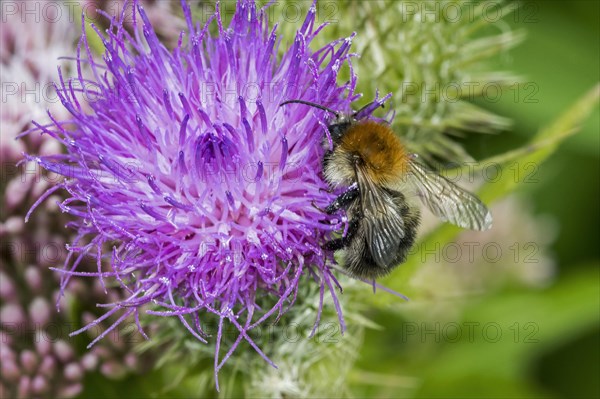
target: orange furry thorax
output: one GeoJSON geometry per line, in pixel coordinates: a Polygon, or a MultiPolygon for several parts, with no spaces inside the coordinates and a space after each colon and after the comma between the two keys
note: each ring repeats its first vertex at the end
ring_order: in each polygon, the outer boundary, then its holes
{"type": "Polygon", "coordinates": [[[359,165],[363,167],[365,171],[374,182],[383,184],[399,177],[406,173],[409,160],[409,155],[400,140],[389,126],[371,121],[364,121],[352,125],[344,135],[341,141],[340,146],[343,151],[351,154],[360,160],[359,165]]]}

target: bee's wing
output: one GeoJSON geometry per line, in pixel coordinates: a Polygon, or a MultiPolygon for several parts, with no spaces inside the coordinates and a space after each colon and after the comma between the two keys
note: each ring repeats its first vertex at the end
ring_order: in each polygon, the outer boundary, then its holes
{"type": "Polygon", "coordinates": [[[401,214],[391,195],[382,188],[375,184],[361,168],[357,168],[356,173],[361,199],[361,209],[363,216],[362,223],[373,260],[381,267],[389,267],[391,262],[397,257],[397,252],[401,241],[405,236],[405,225],[401,214]]]}
{"type": "Polygon", "coordinates": [[[486,206],[474,195],[461,188],[441,175],[429,170],[415,162],[410,162],[410,171],[414,177],[409,181],[414,186],[421,201],[437,216],[443,220],[458,226],[475,230],[488,230],[492,225],[492,217],[486,206]]]}

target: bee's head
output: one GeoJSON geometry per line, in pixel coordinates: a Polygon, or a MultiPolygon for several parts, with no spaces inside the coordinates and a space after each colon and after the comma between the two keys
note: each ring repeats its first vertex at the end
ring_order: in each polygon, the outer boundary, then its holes
{"type": "Polygon", "coordinates": [[[376,108],[384,105],[375,101],[374,101],[366,105],[360,109],[349,114],[346,114],[332,109],[319,104],[297,99],[299,100],[288,100],[281,103],[280,106],[292,103],[298,103],[303,104],[326,111],[334,115],[334,119],[329,122],[328,128],[334,147],[338,145],[350,126],[358,120],[361,119],[361,115],[367,110],[376,108]]]}

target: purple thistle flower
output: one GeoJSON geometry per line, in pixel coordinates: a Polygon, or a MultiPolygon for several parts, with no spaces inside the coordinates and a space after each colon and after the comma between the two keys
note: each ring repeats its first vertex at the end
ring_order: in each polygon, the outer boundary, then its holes
{"type": "MultiPolygon", "coordinates": [[[[115,314],[121,315],[113,327],[129,315],[138,319],[138,310],[148,302],[165,309],[147,311],[153,315],[177,317],[196,338],[206,343],[207,333],[202,327],[203,314],[215,314],[219,320],[216,342],[215,375],[242,340],[247,340],[259,354],[272,364],[247,334],[271,316],[283,314],[293,304],[299,284],[320,283],[322,307],[324,288],[330,290],[343,327],[343,318],[333,289],[337,282],[327,265],[333,257],[319,248],[343,223],[340,217],[328,218],[312,204],[327,205],[333,198],[320,174],[327,113],[298,104],[279,106],[285,100],[302,99],[349,111],[356,81],[349,61],[352,36],[313,51],[308,47],[323,27],[315,24],[316,7],[312,6],[291,46],[278,61],[276,27],[270,31],[264,10],[258,10],[252,1],[241,0],[229,28],[223,26],[218,9],[202,28],[193,22],[188,4],[182,1],[188,31],[181,33],[177,47],[171,52],[160,43],[141,5],[133,1],[133,35],[127,32],[118,18],[111,19],[111,28],[102,36],[106,52],[100,61],[93,56],[84,33],[77,49],[78,77],[68,80],[60,74],[59,98],[73,118],[38,127],[38,131],[49,134],[66,147],[65,155],[27,156],[46,169],[65,176],[65,180],[40,198],[34,207],[59,188],[65,189],[70,197],[59,205],[61,210],[78,218],[72,225],[78,232],[65,265],[63,287],[72,275],[115,279],[131,295],[121,302],[106,304],[108,312],[76,334],[115,314]],[[239,337],[219,362],[221,332],[226,321],[239,329],[239,337]],[[79,262],[88,255],[97,259],[97,273],[77,271],[79,262]],[[336,84],[341,67],[350,67],[350,81],[343,85],[336,84]],[[86,80],[79,70],[86,63],[92,69],[92,80],[86,80]],[[258,299],[272,298],[270,309],[258,306],[258,299]],[[211,37],[208,26],[216,21],[219,35],[211,37]],[[110,261],[110,271],[102,271],[102,259],[110,261]],[[88,100],[91,111],[81,105],[81,95],[88,100]]],[[[110,332],[110,328],[91,342],[90,346],[110,332]]]]}

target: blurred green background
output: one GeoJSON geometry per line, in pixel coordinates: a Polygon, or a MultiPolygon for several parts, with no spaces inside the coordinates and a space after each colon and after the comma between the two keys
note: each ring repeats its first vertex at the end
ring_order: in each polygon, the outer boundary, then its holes
{"type": "MultiPolygon", "coordinates": [[[[520,185],[518,193],[530,203],[533,214],[549,216],[556,224],[556,238],[549,248],[556,261],[555,278],[546,288],[505,286],[492,293],[464,298],[446,298],[447,303],[461,303],[465,311],[456,317],[445,315],[436,319],[435,312],[440,303],[419,300],[408,306],[419,308],[419,312],[411,312],[395,306],[371,311],[371,318],[384,328],[379,331],[369,330],[357,366],[353,378],[361,387],[357,396],[372,395],[386,397],[405,395],[424,397],[599,397],[600,354],[599,235],[600,137],[599,114],[597,106],[578,134],[567,140],[535,173],[537,183],[520,185]],[[456,338],[453,322],[462,328],[462,337],[456,338]],[[502,337],[495,342],[494,328],[501,329],[502,337]],[[470,322],[472,326],[473,339],[468,336],[470,322]]],[[[495,103],[480,101],[479,105],[513,119],[514,128],[499,135],[470,135],[466,140],[468,151],[478,159],[486,158],[524,142],[549,123],[598,82],[600,67],[599,25],[600,3],[595,1],[527,1],[521,3],[521,16],[505,20],[515,29],[524,28],[527,33],[526,39],[506,56],[495,60],[498,69],[508,69],[535,85],[521,91],[520,102],[510,92],[495,103]],[[533,93],[532,87],[537,88],[530,101],[523,101],[524,95],[533,93]]],[[[522,227],[518,220],[513,227],[516,233],[522,227]]]]}

